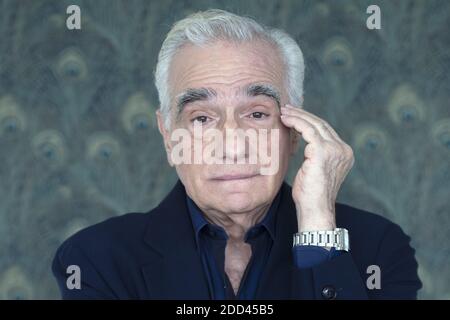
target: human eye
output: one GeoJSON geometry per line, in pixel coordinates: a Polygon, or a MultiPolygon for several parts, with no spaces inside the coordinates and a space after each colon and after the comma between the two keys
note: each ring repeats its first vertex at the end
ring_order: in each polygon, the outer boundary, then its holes
{"type": "Polygon", "coordinates": [[[253,112],[249,114],[249,118],[260,120],[258,119],[264,119],[270,116],[268,113],[263,112],[259,111],[254,111],[256,112],[253,112]]]}
{"type": "Polygon", "coordinates": [[[197,124],[202,125],[208,123],[211,119],[211,118],[205,115],[199,115],[192,118],[191,121],[193,124],[197,124]]]}

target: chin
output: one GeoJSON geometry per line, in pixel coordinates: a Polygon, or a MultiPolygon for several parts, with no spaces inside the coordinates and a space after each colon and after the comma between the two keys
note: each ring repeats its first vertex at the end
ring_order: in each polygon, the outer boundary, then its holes
{"type": "Polygon", "coordinates": [[[253,198],[249,192],[235,192],[227,194],[221,194],[221,201],[224,205],[224,212],[244,212],[249,211],[255,208],[255,203],[253,198]]]}

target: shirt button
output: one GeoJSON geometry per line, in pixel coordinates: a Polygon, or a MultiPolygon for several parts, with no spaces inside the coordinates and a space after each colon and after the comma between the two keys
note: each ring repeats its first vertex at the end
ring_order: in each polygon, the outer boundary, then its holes
{"type": "Polygon", "coordinates": [[[334,287],[332,286],[325,286],[322,290],[322,297],[327,300],[332,300],[336,298],[337,297],[337,293],[334,287]]]}

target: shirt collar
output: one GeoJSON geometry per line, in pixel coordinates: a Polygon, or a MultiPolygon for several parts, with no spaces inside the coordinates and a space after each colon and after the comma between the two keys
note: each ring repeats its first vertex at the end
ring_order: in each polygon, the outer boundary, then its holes
{"type": "MultiPolygon", "coordinates": [[[[266,229],[273,240],[275,239],[276,221],[275,217],[279,206],[281,195],[281,188],[280,188],[268,211],[261,222],[260,222],[247,231],[245,238],[252,237],[262,226],[266,229]]],[[[186,194],[187,207],[190,215],[194,230],[197,247],[199,244],[199,238],[201,230],[207,225],[216,228],[223,230],[222,228],[211,224],[207,221],[200,209],[192,199],[186,194]]]]}

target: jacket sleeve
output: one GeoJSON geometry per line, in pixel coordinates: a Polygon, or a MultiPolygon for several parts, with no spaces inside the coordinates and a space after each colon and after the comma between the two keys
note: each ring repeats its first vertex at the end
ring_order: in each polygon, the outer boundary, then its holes
{"type": "Polygon", "coordinates": [[[375,257],[374,264],[380,268],[380,288],[369,289],[366,282],[372,273],[365,273],[368,266],[362,266],[362,270],[358,269],[350,251],[310,268],[303,268],[293,267],[293,275],[292,298],[298,299],[417,299],[417,292],[422,285],[417,273],[418,266],[415,257],[415,251],[409,244],[410,238],[404,234],[400,227],[391,223],[386,229],[378,247],[378,252],[374,253],[375,257]]]}
{"type": "Polygon", "coordinates": [[[77,300],[88,299],[115,299],[117,298],[102,277],[88,257],[84,254],[82,250],[68,240],[58,249],[52,263],[52,271],[57,281],[61,294],[62,299],[68,300],[73,299],[77,300]],[[75,288],[70,289],[67,283],[68,278],[73,274],[67,270],[70,265],[79,267],[80,273],[80,289],[75,288]]]}
{"type": "Polygon", "coordinates": [[[410,245],[410,239],[401,229],[398,225],[392,224],[382,240],[377,256],[377,262],[381,271],[381,290],[371,290],[371,298],[378,299],[417,299],[417,292],[423,286],[418,275],[418,264],[415,258],[415,251],[410,245]]]}

